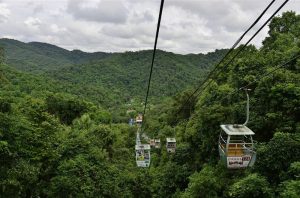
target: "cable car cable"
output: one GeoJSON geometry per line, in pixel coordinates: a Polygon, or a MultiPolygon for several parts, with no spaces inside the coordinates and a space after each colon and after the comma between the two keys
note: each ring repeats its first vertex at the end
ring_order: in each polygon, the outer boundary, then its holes
{"type": "MultiPolygon", "coordinates": [[[[229,66],[234,60],[247,46],[257,35],[268,23],[282,8],[289,0],[285,0],[281,5],[267,20],[254,34],[238,51],[230,60],[223,68],[225,68],[229,66]]],[[[211,78],[207,85],[203,88],[201,92],[199,92],[196,96],[197,99],[209,85],[212,81],[211,78]]],[[[216,75],[217,78],[222,71],[222,70],[220,70],[216,75]]]]}
{"type": "MultiPolygon", "coordinates": [[[[276,66],[275,67],[274,69],[267,73],[263,74],[258,78],[254,80],[246,85],[241,87],[240,88],[235,90],[228,94],[224,97],[223,97],[219,100],[221,101],[225,99],[233,96],[239,92],[240,90],[249,88],[249,86],[253,85],[255,83],[260,81],[264,78],[267,77],[272,74],[276,71],[286,66],[293,61],[298,60],[296,59],[300,58],[300,52],[299,52],[292,56],[292,58],[285,62],[276,66]]],[[[203,105],[199,107],[203,107],[203,105]]]]}
{"type": "MultiPolygon", "coordinates": [[[[186,101],[182,106],[182,108],[188,103],[190,98],[197,92],[198,92],[200,88],[204,85],[206,81],[210,79],[212,75],[221,64],[229,55],[235,48],[249,31],[255,26],[262,17],[275,1],[276,0],[272,0],[268,5],[258,17],[250,26],[237,40],[234,44],[223,57],[214,68],[212,71],[210,71],[208,75],[204,81],[195,89],[193,93],[189,95],[187,100],[186,101]]],[[[176,113],[178,113],[183,109],[181,109],[176,113]]]]}
{"type": "Polygon", "coordinates": [[[264,75],[263,75],[257,79],[256,79],[250,83],[240,88],[239,89],[239,90],[247,88],[252,85],[256,82],[257,82],[266,77],[270,75],[279,69],[287,65],[291,62],[299,58],[300,58],[300,54],[299,54],[297,55],[296,55],[288,61],[287,61],[284,63],[275,67],[274,69],[264,75]]]}
{"type": "Polygon", "coordinates": [[[243,51],[246,47],[257,35],[268,23],[285,5],[289,0],[285,0],[285,1],[265,22],[255,33],[241,48],[230,60],[225,66],[225,67],[231,64],[236,57],[243,51]]]}
{"type": "Polygon", "coordinates": [[[272,0],[268,5],[258,17],[250,26],[237,40],[233,45],[223,57],[217,64],[212,71],[211,71],[206,79],[206,80],[202,81],[204,82],[200,84],[191,95],[190,97],[196,93],[203,85],[211,76],[221,64],[229,55],[235,48],[240,42],[244,37],[258,22],[262,17],[275,1],[276,0],[272,0]]]}
{"type": "Polygon", "coordinates": [[[254,80],[246,85],[241,87],[230,93],[225,97],[222,98],[222,100],[230,96],[232,96],[239,92],[239,91],[244,89],[248,89],[249,87],[250,86],[257,82],[261,81],[263,78],[267,77],[272,74],[279,69],[284,67],[293,61],[298,60],[296,59],[300,58],[300,54],[298,53],[296,53],[296,54],[292,56],[292,58],[287,61],[286,61],[283,63],[276,66],[275,67],[274,69],[267,73],[263,74],[258,78],[254,80]]]}
{"type": "MultiPolygon", "coordinates": [[[[257,35],[268,23],[285,5],[289,0],[285,0],[280,6],[265,22],[255,33],[239,50],[230,60],[231,61],[227,62],[223,68],[225,68],[230,65],[233,61],[246,47],[257,35]]],[[[206,78],[204,82],[200,84],[196,90],[190,95],[182,107],[186,105],[189,100],[193,97],[195,93],[199,91],[201,87],[203,87],[201,92],[197,94],[195,98],[198,98],[209,85],[212,81],[211,79],[210,79],[213,73],[210,73],[208,77],[206,78]],[[208,82],[205,86],[205,84],[208,80],[208,82]]],[[[220,73],[224,70],[219,70],[220,71],[216,74],[216,78],[220,73]]],[[[180,110],[176,113],[179,113],[182,109],[181,107],[180,110]]],[[[216,69],[216,66],[215,68],[213,71],[217,70],[216,69]]]]}
{"type": "MultiPolygon", "coordinates": [[[[159,12],[159,16],[158,20],[156,33],[154,47],[153,53],[151,66],[150,71],[148,82],[147,90],[146,95],[144,107],[143,116],[145,120],[146,107],[147,107],[148,98],[150,87],[152,75],[154,63],[156,51],[157,43],[159,32],[161,20],[163,10],[164,0],[161,0],[160,10],[159,12]]],[[[142,124],[143,125],[144,121],[142,124]]]]}

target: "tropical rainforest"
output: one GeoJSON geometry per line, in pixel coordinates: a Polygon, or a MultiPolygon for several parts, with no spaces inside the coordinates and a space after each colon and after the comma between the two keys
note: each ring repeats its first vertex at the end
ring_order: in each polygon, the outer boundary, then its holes
{"type": "MultiPolygon", "coordinates": [[[[140,168],[136,166],[134,149],[137,126],[129,126],[128,121],[142,111],[152,54],[152,50],[118,53],[88,53],[77,50],[70,51],[48,44],[35,42],[27,43],[9,39],[0,39],[0,197],[243,197],[273,197],[295,198],[300,196],[300,58],[292,58],[300,55],[300,16],[293,12],[286,12],[270,21],[268,35],[259,48],[252,45],[247,46],[234,62],[226,67],[222,65],[220,75],[211,77],[211,83],[196,96],[187,101],[195,86],[201,83],[228,50],[223,48],[210,53],[181,55],[159,50],[155,60],[149,102],[142,130],[146,137],[160,138],[164,146],[166,137],[176,137],[177,144],[176,153],[168,154],[165,147],[151,150],[151,164],[149,168],[140,168]],[[254,139],[257,156],[255,165],[246,169],[230,170],[218,159],[218,138],[220,131],[220,124],[233,123],[243,123],[246,117],[245,109],[246,101],[244,92],[237,89],[249,84],[250,104],[250,120],[248,125],[255,133],[254,139]]],[[[243,46],[239,46],[233,54],[243,46]]]]}

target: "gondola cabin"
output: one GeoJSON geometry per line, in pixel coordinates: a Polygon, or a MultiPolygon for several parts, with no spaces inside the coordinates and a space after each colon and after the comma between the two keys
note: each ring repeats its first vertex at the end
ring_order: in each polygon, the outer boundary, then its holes
{"type": "Polygon", "coordinates": [[[167,152],[170,153],[174,153],[176,150],[176,139],[174,138],[166,138],[166,144],[167,152]]]}
{"type": "Polygon", "coordinates": [[[227,168],[231,169],[235,169],[246,168],[253,165],[256,159],[256,153],[254,150],[253,138],[252,137],[255,133],[245,125],[235,125],[230,124],[226,125],[220,125],[221,131],[219,138],[219,154],[222,161],[226,164],[227,168]]]}
{"type": "Polygon", "coordinates": [[[132,126],[133,126],[134,122],[134,119],[132,117],[129,121],[129,125],[132,126]]]}
{"type": "Polygon", "coordinates": [[[150,139],[150,141],[149,142],[151,147],[155,147],[155,139],[150,139]]]}
{"type": "Polygon", "coordinates": [[[161,144],[160,139],[155,139],[155,148],[160,148],[161,146],[161,144]]]}
{"type": "Polygon", "coordinates": [[[150,145],[148,144],[142,144],[138,145],[135,145],[136,157],[136,163],[138,167],[149,167],[150,165],[150,161],[151,157],[150,154],[150,145]]]}
{"type": "Polygon", "coordinates": [[[137,125],[142,125],[143,117],[140,113],[136,118],[136,120],[135,121],[137,125]]]}

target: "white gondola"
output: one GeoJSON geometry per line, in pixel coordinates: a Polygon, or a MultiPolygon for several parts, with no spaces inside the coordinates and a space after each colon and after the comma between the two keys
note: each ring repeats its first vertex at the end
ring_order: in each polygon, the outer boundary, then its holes
{"type": "Polygon", "coordinates": [[[229,125],[221,125],[221,133],[219,137],[219,151],[220,157],[226,164],[227,168],[236,169],[241,168],[245,168],[249,166],[253,166],[256,158],[256,154],[254,150],[253,139],[254,132],[246,126],[242,125],[233,125],[227,124],[229,125]]]}
{"type": "Polygon", "coordinates": [[[174,153],[176,150],[176,139],[174,138],[166,138],[166,144],[167,152],[170,153],[174,153]]]}
{"type": "Polygon", "coordinates": [[[154,140],[155,142],[155,148],[160,148],[161,146],[161,144],[160,139],[156,139],[154,140]]]}
{"type": "Polygon", "coordinates": [[[256,153],[254,150],[254,145],[252,136],[255,134],[252,130],[247,127],[246,125],[249,119],[249,96],[246,89],[247,99],[247,118],[245,124],[232,124],[220,125],[221,131],[219,138],[219,145],[218,147],[220,158],[226,165],[230,169],[236,169],[245,168],[251,166],[253,166],[256,159],[256,153]]]}
{"type": "Polygon", "coordinates": [[[136,163],[138,167],[149,167],[150,165],[151,156],[150,155],[150,145],[148,144],[141,144],[139,145],[135,145],[136,157],[136,163]]]}

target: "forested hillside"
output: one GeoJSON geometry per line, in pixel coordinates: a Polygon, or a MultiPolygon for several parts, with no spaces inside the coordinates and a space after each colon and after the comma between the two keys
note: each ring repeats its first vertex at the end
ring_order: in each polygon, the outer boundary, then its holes
{"type": "Polygon", "coordinates": [[[264,40],[262,47],[248,46],[238,58],[218,75],[212,77],[212,83],[197,97],[185,103],[192,90],[181,91],[203,79],[204,72],[224,54],[224,50],[204,55],[179,55],[160,51],[155,61],[155,73],[151,90],[153,99],[161,102],[151,104],[151,109],[147,112],[143,132],[151,138],[160,138],[165,145],[165,138],[175,136],[177,141],[176,153],[168,154],[164,145],[159,149],[151,149],[151,166],[147,168],[136,168],[134,148],[137,127],[128,125],[125,121],[134,115],[125,114],[132,107],[116,108],[117,104],[144,96],[151,51],[132,52],[104,55],[93,60],[74,62],[62,54],[69,53],[55,47],[48,56],[46,52],[40,58],[31,50],[32,60],[24,58],[33,65],[23,63],[24,59],[15,54],[16,62],[9,58],[4,58],[4,50],[0,51],[0,197],[230,197],[273,197],[296,198],[300,195],[300,57],[281,67],[277,66],[300,54],[300,16],[290,11],[273,19],[269,26],[269,35],[264,40]],[[257,160],[253,167],[242,170],[229,170],[219,161],[218,150],[218,137],[221,123],[243,123],[245,119],[245,94],[237,89],[250,83],[250,120],[248,125],[255,133],[257,160]],[[117,101],[97,100],[100,95],[117,101]],[[64,61],[58,64],[48,57],[57,60],[60,55],[64,61]],[[116,119],[115,112],[126,119],[116,119]],[[105,107],[115,105],[114,112],[105,107]],[[50,63],[39,66],[39,61],[46,62],[50,63]],[[163,97],[175,95],[171,98],[163,97]]]}
{"type": "MultiPolygon", "coordinates": [[[[6,63],[11,66],[22,71],[39,74],[46,78],[50,78],[55,80],[65,87],[65,91],[69,93],[78,95],[105,106],[110,107],[126,103],[130,103],[130,99],[138,99],[140,102],[145,96],[144,90],[146,87],[151,60],[152,51],[148,51],[117,53],[104,53],[100,52],[94,53],[86,53],[78,50],[70,51],[48,44],[35,42],[29,43],[23,43],[18,41],[7,39],[0,39],[0,44],[5,48],[6,63]]],[[[150,94],[153,100],[161,99],[167,96],[171,96],[178,92],[202,79],[205,72],[222,57],[226,50],[217,50],[214,52],[205,54],[198,54],[180,55],[159,50],[154,70],[155,76],[152,86],[153,90],[150,94]]]]}
{"type": "Polygon", "coordinates": [[[24,43],[16,40],[10,39],[0,39],[0,46],[4,47],[5,53],[6,63],[22,71],[37,73],[42,73],[49,70],[58,69],[68,65],[79,64],[108,57],[112,54],[109,53],[98,52],[94,53],[88,53],[77,50],[69,51],[65,49],[50,44],[37,42],[24,43]]]}

